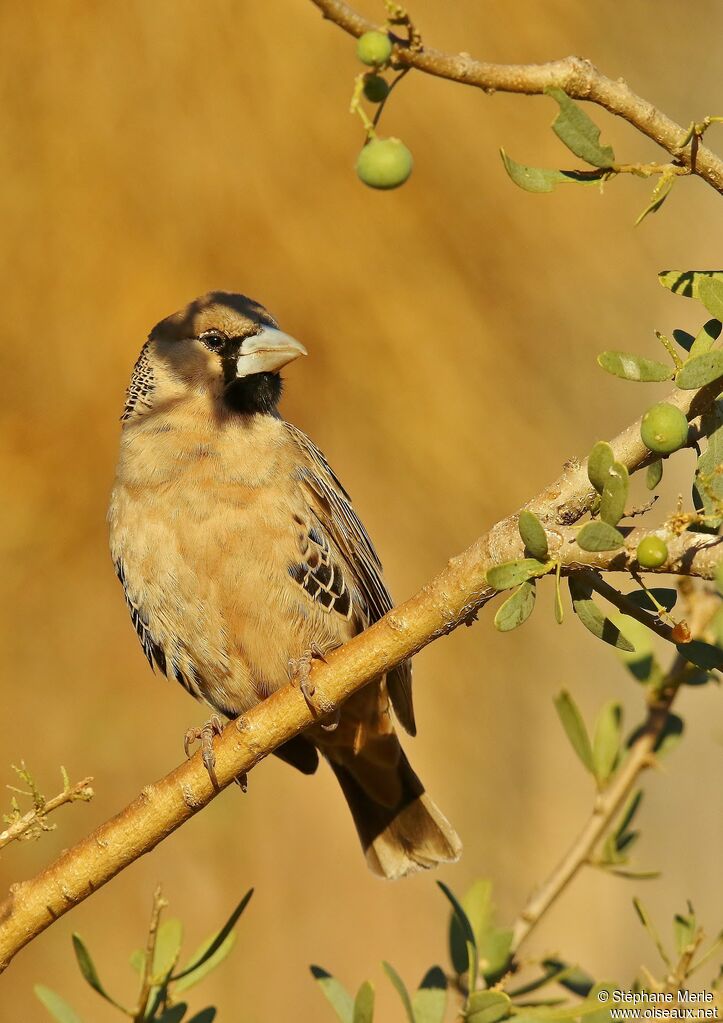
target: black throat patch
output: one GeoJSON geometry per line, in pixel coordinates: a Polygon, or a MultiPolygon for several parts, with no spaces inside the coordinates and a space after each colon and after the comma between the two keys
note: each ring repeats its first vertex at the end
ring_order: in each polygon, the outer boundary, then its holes
{"type": "Polygon", "coordinates": [[[282,381],[279,374],[267,372],[254,374],[236,379],[227,385],[223,394],[223,402],[230,410],[239,414],[265,414],[276,415],[277,407],[282,391],[282,381]]]}

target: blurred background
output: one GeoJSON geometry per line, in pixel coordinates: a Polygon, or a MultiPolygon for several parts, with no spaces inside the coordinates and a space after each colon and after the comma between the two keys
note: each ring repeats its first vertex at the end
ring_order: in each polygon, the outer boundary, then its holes
{"type": "MultiPolygon", "coordinates": [[[[548,128],[556,109],[551,99],[493,96],[411,73],[384,112],[383,132],[402,136],[417,160],[412,180],[396,193],[376,193],[359,184],[353,170],[362,129],[346,111],[357,66],[353,41],[302,0],[257,4],[216,0],[131,0],[127,3],[29,0],[0,9],[2,314],[2,473],[0,605],[3,637],[0,783],[13,782],[10,764],[25,760],[48,795],[59,789],[59,766],[95,777],[96,799],[60,811],[57,830],[36,844],[10,846],[0,861],[1,886],[31,874],[180,761],[183,731],[206,715],[177,685],[150,675],[108,556],[105,512],[113,475],[125,385],[145,335],[155,322],[209,288],[239,290],[259,299],[309,348],[310,358],[288,370],[284,414],[313,437],[342,477],[381,553],[395,597],[408,597],[476,536],[556,476],[565,460],[616,432],[666,390],[643,390],[604,375],[594,364],[598,350],[621,347],[660,357],[653,329],[698,328],[702,309],[659,288],[657,270],[720,264],[721,200],[702,181],[682,180],[661,213],[632,229],[652,186],[637,179],[534,197],[515,188],[503,172],[498,146],[523,163],[575,165],[548,128]]],[[[307,970],[317,961],[354,988],[368,976],[379,984],[380,1020],[402,1018],[378,963],[389,958],[411,985],[445,953],[446,904],[428,874],[391,886],[368,874],[345,804],[328,769],[309,780],[272,759],[251,774],[248,795],[232,790],[21,953],[2,979],[2,1013],[34,1023],[47,1018],[31,991],[38,980],[60,991],[88,1021],[116,1018],[84,984],[71,957],[70,933],[77,929],[94,950],[106,985],[121,998],[136,988],[126,956],[144,940],[154,885],[161,880],[173,914],[185,920],[188,952],[220,924],[247,886],[257,887],[231,959],[199,989],[195,1005],[217,1004],[221,1020],[332,1019],[307,970]]],[[[494,632],[491,613],[419,654],[414,665],[420,737],[406,744],[414,765],[464,839],[464,858],[438,874],[460,894],[478,876],[493,878],[500,920],[511,920],[553,866],[590,810],[592,792],[558,725],[551,697],[566,685],[590,718],[607,698],[621,699],[632,725],[640,714],[641,696],[607,647],[592,640],[570,616],[557,628],[546,593],[533,619],[512,636],[494,632]]],[[[661,770],[648,776],[636,866],[664,871],[657,882],[626,882],[588,871],[566,892],[527,949],[575,956],[594,976],[626,982],[656,955],[634,916],[630,898],[641,894],[663,930],[690,897],[711,934],[719,925],[721,819],[710,801],[723,735],[712,686],[681,695],[688,738],[661,770]]],[[[585,55],[685,125],[723,108],[719,54],[705,41],[722,37],[723,7],[717,0],[619,2],[414,0],[411,10],[429,46],[505,62],[543,61],[572,53],[585,55]]],[[[623,123],[591,110],[622,161],[659,159],[662,154],[623,123]]],[[[659,521],[688,484],[691,455],[666,475],[659,521]]],[[[383,21],[382,3],[365,0],[358,9],[383,21]]],[[[713,127],[709,142],[721,151],[721,129],[713,127]]]]}

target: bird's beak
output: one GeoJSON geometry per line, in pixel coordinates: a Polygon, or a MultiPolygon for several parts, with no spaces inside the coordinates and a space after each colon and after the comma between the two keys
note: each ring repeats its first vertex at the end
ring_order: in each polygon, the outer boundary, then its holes
{"type": "Polygon", "coordinates": [[[260,333],[244,339],[237,362],[237,376],[242,377],[265,372],[276,372],[299,356],[308,354],[306,349],[298,340],[276,328],[266,327],[260,333]]]}

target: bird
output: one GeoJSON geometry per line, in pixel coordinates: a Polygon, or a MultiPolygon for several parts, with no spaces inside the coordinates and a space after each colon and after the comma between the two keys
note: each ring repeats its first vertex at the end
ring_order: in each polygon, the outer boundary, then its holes
{"type": "MultiPolygon", "coordinates": [[[[136,631],[150,665],[179,684],[214,712],[207,725],[186,735],[205,739],[204,762],[213,769],[212,740],[221,720],[237,718],[282,687],[300,678],[309,701],[308,669],[313,659],[326,655],[382,617],[393,606],[376,551],[341,482],[313,441],[278,412],[282,388],[280,370],[308,352],[298,340],[283,331],[263,305],[241,294],[213,290],[160,321],[149,333],[133,369],[121,418],[120,453],[108,512],[111,554],[136,631]]],[[[410,663],[406,661],[349,697],[334,717],[321,713],[310,728],[278,749],[275,754],[307,775],[314,773],[321,757],[330,764],[349,806],[370,869],[389,880],[460,858],[461,841],[413,771],[398,739],[392,714],[410,736],[416,735],[410,663]]]]}

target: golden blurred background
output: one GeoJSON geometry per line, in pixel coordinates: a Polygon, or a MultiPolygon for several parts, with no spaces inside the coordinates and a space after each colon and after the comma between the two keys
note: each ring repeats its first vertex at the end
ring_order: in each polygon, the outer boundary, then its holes
{"type": "MultiPolygon", "coordinates": [[[[409,74],[383,117],[384,132],[401,136],[416,155],[414,177],[397,193],[375,193],[357,182],[352,168],[363,135],[347,111],[356,64],[352,39],[321,19],[310,2],[27,0],[2,6],[0,217],[3,240],[1,577],[3,694],[0,781],[13,782],[10,764],[25,759],[48,794],[57,790],[61,762],[74,778],[95,775],[96,799],[59,812],[56,832],[2,854],[1,883],[28,876],[180,760],[183,731],[205,715],[177,686],[150,675],[108,556],[105,514],[114,468],[124,390],[141,342],[154,322],[211,287],[239,290],[259,299],[309,348],[310,358],[288,370],[284,414],[312,435],[341,475],[379,548],[393,594],[406,598],[483,530],[557,475],[563,461],[618,431],[663,388],[642,391],[600,373],[594,355],[607,346],[657,355],[653,328],[697,327],[701,311],[658,287],[657,270],[720,264],[721,200],[699,180],[681,180],[664,211],[632,229],[652,186],[636,179],[535,197],[517,190],[503,173],[498,146],[522,162],[564,166],[566,153],[550,131],[552,100],[483,94],[416,74],[409,74]]],[[[47,1020],[31,991],[35,981],[59,990],[88,1022],[117,1018],[79,978],[69,938],[78,929],[96,954],[104,982],[122,999],[135,989],[127,954],[144,940],[153,887],[161,879],[173,913],[185,920],[188,952],[218,925],[248,886],[257,887],[231,958],[198,991],[191,1005],[217,1004],[220,1020],[332,1020],[307,968],[319,962],[353,988],[369,976],[378,984],[379,1020],[400,1020],[402,1011],[378,964],[389,958],[411,985],[445,955],[446,904],[428,874],[391,886],[367,873],[346,807],[328,769],[309,780],[272,759],[253,772],[246,797],[235,788],[22,952],[2,979],[0,1018],[47,1020]]],[[[415,661],[419,737],[406,745],[415,766],[464,839],[464,858],[438,874],[460,894],[478,875],[493,878],[500,919],[510,921],[565,848],[590,808],[592,793],[558,726],[551,698],[564,684],[590,717],[606,699],[620,698],[634,723],[641,697],[609,649],[589,638],[570,617],[556,628],[546,595],[530,623],[510,637],[494,633],[490,615],[424,651],[415,661]]],[[[721,111],[720,0],[549,1],[414,0],[411,11],[430,46],[510,63],[584,54],[683,123],[721,111]]],[[[657,882],[624,882],[588,870],[561,899],[527,949],[575,957],[597,977],[629,981],[641,962],[656,967],[654,950],[633,915],[631,896],[641,894],[663,929],[690,897],[711,934],[719,925],[721,817],[711,801],[723,737],[711,687],[682,694],[688,738],[661,771],[648,777],[636,865],[664,871],[657,882]]],[[[656,159],[660,153],[625,124],[597,111],[604,137],[626,161],[656,159]]],[[[681,456],[664,489],[660,519],[686,484],[691,457],[681,456]]],[[[382,21],[381,2],[363,0],[362,12],[382,21]]]]}

